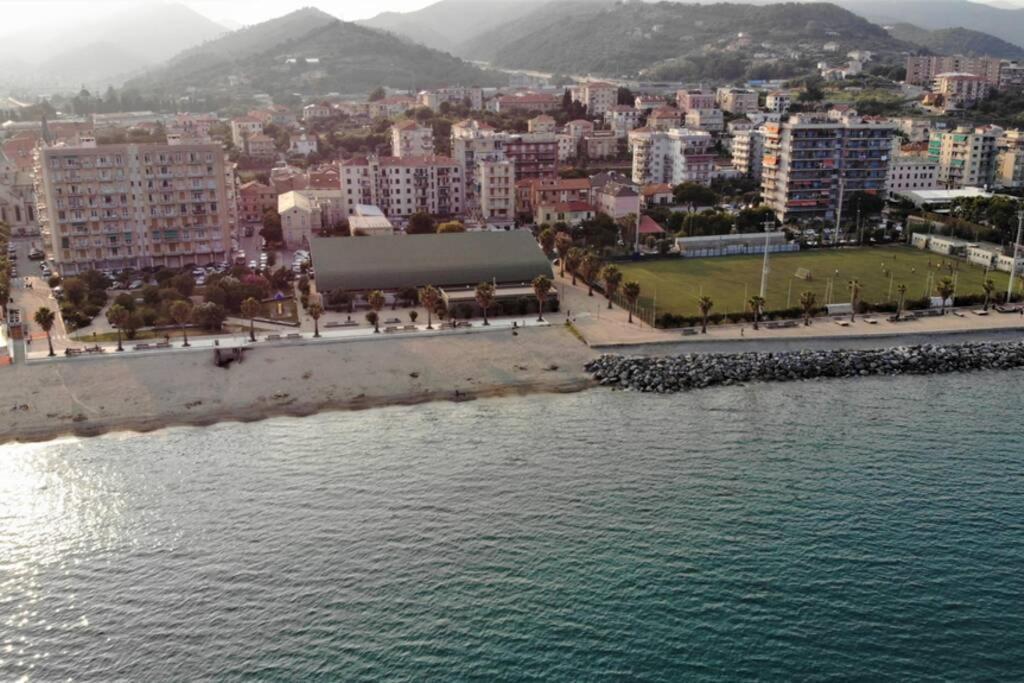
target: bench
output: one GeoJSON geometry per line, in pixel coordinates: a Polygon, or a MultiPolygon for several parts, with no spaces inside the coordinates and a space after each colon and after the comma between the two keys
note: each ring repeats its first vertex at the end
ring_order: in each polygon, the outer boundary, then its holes
{"type": "Polygon", "coordinates": [[[412,324],[406,324],[408,325],[404,325],[403,330],[411,331],[415,331],[418,329],[416,325],[412,324]]]}
{"type": "Polygon", "coordinates": [[[150,344],[146,343],[142,343],[134,345],[134,350],[145,350],[151,348],[150,344]]]}
{"type": "Polygon", "coordinates": [[[65,351],[65,355],[71,357],[83,354],[83,349],[71,348],[66,348],[65,351]]]}
{"type": "Polygon", "coordinates": [[[848,327],[850,326],[850,322],[845,320],[835,320],[834,323],[842,327],[848,327]]]}
{"type": "Polygon", "coordinates": [[[799,322],[794,320],[789,320],[791,321],[786,321],[779,324],[780,327],[785,328],[795,328],[799,326],[799,322]]]}
{"type": "Polygon", "coordinates": [[[982,309],[978,309],[971,312],[975,315],[981,316],[985,316],[989,315],[988,311],[982,309]]]}
{"type": "Polygon", "coordinates": [[[281,339],[281,336],[278,334],[270,334],[265,336],[265,340],[268,341],[276,341],[281,339]]]}
{"type": "Polygon", "coordinates": [[[682,336],[691,336],[699,334],[699,330],[695,328],[686,328],[681,331],[682,336]]]}
{"type": "Polygon", "coordinates": [[[401,319],[397,318],[392,318],[384,321],[386,325],[387,324],[399,324],[402,322],[401,319]]]}
{"type": "Polygon", "coordinates": [[[160,342],[156,344],[155,343],[155,348],[163,349],[166,348],[171,348],[171,343],[169,342],[160,342]]]}
{"type": "Polygon", "coordinates": [[[386,326],[384,330],[385,333],[392,333],[398,330],[398,328],[394,326],[386,326]]]}
{"type": "Polygon", "coordinates": [[[288,339],[301,339],[303,338],[301,334],[297,333],[290,333],[286,335],[287,340],[288,339]]]}

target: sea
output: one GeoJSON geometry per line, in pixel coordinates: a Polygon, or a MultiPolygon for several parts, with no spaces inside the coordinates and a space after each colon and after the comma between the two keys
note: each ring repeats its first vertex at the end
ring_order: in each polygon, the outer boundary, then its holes
{"type": "Polygon", "coordinates": [[[327,414],[0,447],[0,681],[908,681],[1024,680],[1024,372],[757,384],[665,396],[603,390],[327,414]]]}

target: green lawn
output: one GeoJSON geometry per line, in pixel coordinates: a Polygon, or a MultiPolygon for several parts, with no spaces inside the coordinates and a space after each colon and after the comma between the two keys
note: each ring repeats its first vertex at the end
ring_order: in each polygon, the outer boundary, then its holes
{"type": "MultiPolygon", "coordinates": [[[[848,282],[856,278],[862,285],[862,301],[880,303],[897,299],[896,285],[906,283],[908,300],[934,294],[934,287],[926,292],[929,272],[933,273],[933,283],[950,274],[948,270],[936,266],[955,262],[934,253],[903,246],[892,247],[833,249],[771,255],[767,292],[767,311],[799,306],[799,293],[809,290],[816,294],[819,305],[850,302],[848,282]],[[795,278],[798,268],[807,268],[811,273],[811,280],[795,278]],[[829,299],[826,295],[830,279],[834,279],[833,294],[829,299]],[[883,273],[883,267],[892,274],[892,290],[890,299],[890,275],[883,273]]],[[[759,293],[763,256],[746,256],[659,260],[642,263],[619,263],[625,281],[636,280],[641,284],[641,304],[649,307],[655,299],[658,314],[669,312],[681,315],[698,315],[697,300],[703,293],[714,301],[714,313],[743,312],[750,297],[759,293]]],[[[984,268],[956,259],[959,268],[957,279],[957,294],[982,293],[981,285],[985,277],[984,268]]],[[[997,292],[1006,292],[1008,273],[993,271],[988,275],[996,284],[997,292]]]]}

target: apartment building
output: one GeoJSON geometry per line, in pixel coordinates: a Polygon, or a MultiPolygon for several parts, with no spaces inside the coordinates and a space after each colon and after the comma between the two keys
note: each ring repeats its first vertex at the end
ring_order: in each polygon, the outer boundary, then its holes
{"type": "Polygon", "coordinates": [[[640,126],[643,111],[627,105],[616,105],[604,113],[604,121],[615,133],[621,137],[626,137],[630,131],[640,126]]]}
{"type": "Polygon", "coordinates": [[[523,134],[505,134],[504,151],[505,157],[514,162],[515,166],[516,179],[556,177],[558,172],[558,140],[556,135],[544,133],[527,133],[523,134]]]}
{"type": "Polygon", "coordinates": [[[969,73],[980,77],[991,86],[998,87],[1002,60],[998,58],[985,56],[975,57],[960,55],[951,56],[907,56],[906,61],[906,82],[913,85],[930,86],[939,74],[948,73],[969,73]]]}
{"type": "Polygon", "coordinates": [[[982,77],[972,73],[954,72],[937,74],[932,91],[943,96],[943,105],[945,110],[969,108],[987,97],[991,85],[982,77]]]}
{"type": "Polygon", "coordinates": [[[591,198],[591,183],[589,179],[537,178],[516,181],[516,212],[525,218],[532,218],[537,208],[543,205],[551,205],[570,202],[589,202],[591,198]]]}
{"type": "Polygon", "coordinates": [[[703,130],[714,133],[721,132],[724,128],[724,118],[722,110],[718,109],[691,109],[686,112],[684,120],[685,127],[692,129],[703,130]]]}
{"type": "Polygon", "coordinates": [[[905,136],[910,143],[925,142],[929,140],[932,122],[928,119],[909,117],[899,118],[894,120],[897,125],[898,131],[905,136]]]}
{"type": "Polygon", "coordinates": [[[762,170],[762,161],[764,154],[764,132],[758,127],[737,131],[733,138],[732,145],[732,163],[737,172],[751,178],[760,179],[762,170]]]}
{"type": "Polygon", "coordinates": [[[430,156],[434,154],[435,147],[433,131],[431,127],[422,125],[415,120],[407,119],[391,126],[390,132],[391,136],[391,155],[400,158],[426,156],[430,156]]]}
{"type": "Polygon", "coordinates": [[[479,209],[479,196],[476,188],[480,185],[479,172],[479,161],[505,160],[504,149],[505,136],[497,132],[492,126],[474,119],[454,123],[451,132],[451,156],[463,167],[465,174],[464,200],[467,212],[472,212],[479,209]]]}
{"type": "Polygon", "coordinates": [[[632,180],[639,185],[661,183],[675,185],[685,182],[710,183],[714,169],[714,152],[712,148],[712,137],[708,132],[679,128],[664,131],[642,128],[630,132],[630,141],[633,151],[632,180]]]}
{"type": "Polygon", "coordinates": [[[556,142],[558,146],[558,162],[565,162],[576,158],[578,151],[578,145],[576,140],[570,135],[566,133],[560,133],[556,135],[556,142]]]}
{"type": "Polygon", "coordinates": [[[681,110],[674,107],[663,106],[649,113],[646,124],[646,127],[658,130],[667,130],[680,127],[682,125],[685,113],[681,110]]]}
{"type": "Polygon", "coordinates": [[[929,138],[928,156],[937,163],[939,186],[946,189],[956,189],[968,187],[988,187],[994,183],[998,133],[994,130],[986,127],[971,128],[967,126],[961,126],[951,131],[934,131],[929,138]]]}
{"type": "Polygon", "coordinates": [[[462,164],[454,159],[440,156],[410,157],[404,158],[371,156],[367,158],[355,158],[341,162],[341,188],[344,194],[344,206],[347,214],[354,214],[357,205],[376,205],[390,218],[405,218],[414,213],[422,212],[438,216],[459,216],[465,211],[464,195],[466,186],[462,164]]]}
{"type": "Polygon", "coordinates": [[[245,151],[249,156],[263,158],[271,158],[277,155],[275,139],[269,136],[261,133],[250,136],[246,139],[245,151]]]}
{"type": "Polygon", "coordinates": [[[567,122],[565,126],[565,133],[572,137],[577,144],[582,140],[584,136],[594,132],[595,128],[594,124],[590,121],[583,119],[577,119],[572,121],[567,122]]]}
{"type": "Polygon", "coordinates": [[[893,137],[895,132],[893,124],[887,121],[851,116],[835,122],[819,114],[796,114],[781,123],[767,123],[763,125],[765,150],[762,165],[762,196],[766,205],[773,209],[778,219],[784,222],[812,218],[828,220],[834,218],[843,194],[861,191],[872,193],[885,193],[893,137]]]}
{"type": "Polygon", "coordinates": [[[587,159],[594,160],[601,160],[612,159],[618,156],[619,143],[620,137],[613,131],[602,130],[593,132],[584,136],[580,144],[581,151],[585,154],[587,159]]]}
{"type": "Polygon", "coordinates": [[[470,87],[455,86],[422,91],[417,94],[417,106],[430,108],[433,112],[439,112],[443,104],[458,106],[467,106],[472,110],[478,111],[483,109],[483,90],[478,87],[470,87]]]}
{"type": "Polygon", "coordinates": [[[497,98],[497,111],[502,113],[511,112],[520,112],[527,113],[531,112],[546,113],[560,110],[562,106],[562,97],[553,94],[521,92],[516,94],[505,95],[497,98]]]}
{"type": "Polygon", "coordinates": [[[631,214],[636,215],[640,212],[640,194],[637,188],[627,183],[609,182],[592,190],[593,202],[597,210],[610,216],[614,219],[619,219],[631,214]]]}
{"type": "Polygon", "coordinates": [[[305,122],[313,122],[330,118],[334,116],[335,112],[333,107],[329,102],[323,101],[316,103],[312,103],[303,107],[302,112],[302,117],[305,122]]]}
{"type": "Polygon", "coordinates": [[[367,113],[371,118],[388,119],[394,119],[400,116],[410,109],[416,106],[416,99],[410,96],[399,95],[387,97],[367,103],[367,113]]]}
{"type": "Polygon", "coordinates": [[[897,154],[891,159],[886,185],[889,196],[893,197],[900,193],[908,191],[940,189],[938,178],[938,163],[933,159],[925,155],[897,154]]]}
{"type": "Polygon", "coordinates": [[[683,89],[676,92],[676,101],[678,108],[687,111],[695,109],[714,109],[716,106],[716,94],[710,90],[698,89],[683,89]]]}
{"type": "Polygon", "coordinates": [[[252,117],[246,116],[232,119],[230,122],[232,144],[238,149],[243,151],[247,150],[247,140],[253,136],[263,134],[263,123],[259,120],[252,117]]]}
{"type": "Polygon", "coordinates": [[[261,223],[266,210],[276,210],[278,206],[278,195],[271,186],[257,181],[249,181],[239,186],[237,193],[238,203],[238,218],[242,223],[255,224],[261,223]]]}
{"type": "Polygon", "coordinates": [[[205,263],[227,260],[236,216],[234,174],[219,144],[167,143],[97,145],[94,138],[83,137],[76,146],[49,146],[38,151],[36,169],[36,191],[40,224],[47,249],[63,273],[76,273],[92,268],[115,268],[155,266],[179,267],[189,263],[205,263]]]}
{"type": "Polygon", "coordinates": [[[514,224],[516,195],[515,180],[515,161],[505,159],[503,160],[483,160],[478,163],[477,175],[480,185],[477,192],[480,199],[479,218],[488,225],[498,227],[508,227],[514,224]]]}
{"type": "Polygon", "coordinates": [[[787,91],[778,90],[770,93],[766,96],[765,109],[770,112],[781,114],[786,113],[792,104],[792,95],[787,91]]]}
{"type": "Polygon", "coordinates": [[[293,155],[308,156],[312,154],[316,154],[318,150],[318,138],[305,132],[289,135],[289,144],[288,153],[293,155]]]}
{"type": "Polygon", "coordinates": [[[1013,129],[1004,132],[997,142],[997,150],[995,180],[995,184],[1002,187],[1016,188],[1024,187],[1024,131],[1013,129]]]}
{"type": "Polygon", "coordinates": [[[553,133],[557,132],[557,124],[554,118],[546,114],[542,114],[528,120],[528,132],[533,133],[553,133]]]}
{"type": "Polygon", "coordinates": [[[30,171],[20,170],[18,164],[10,160],[0,150],[0,223],[5,223],[10,227],[12,235],[36,235],[39,230],[37,219],[34,182],[30,171]]]}
{"type": "Polygon", "coordinates": [[[716,103],[721,110],[734,114],[742,115],[759,110],[758,95],[756,91],[738,88],[719,88],[716,92],[716,103]]]}
{"type": "Polygon", "coordinates": [[[612,84],[598,81],[587,81],[577,87],[577,101],[584,105],[591,116],[598,117],[604,116],[605,112],[617,105],[617,99],[618,87],[612,84]]]}
{"type": "Polygon", "coordinates": [[[635,108],[643,112],[648,112],[666,105],[667,103],[664,97],[652,95],[639,95],[635,97],[634,104],[635,108]]]}
{"type": "Polygon", "coordinates": [[[349,215],[346,193],[339,189],[325,190],[306,190],[286,192],[277,197],[277,210],[280,216],[283,240],[287,249],[294,250],[308,247],[311,238],[321,230],[341,224],[349,215]]]}

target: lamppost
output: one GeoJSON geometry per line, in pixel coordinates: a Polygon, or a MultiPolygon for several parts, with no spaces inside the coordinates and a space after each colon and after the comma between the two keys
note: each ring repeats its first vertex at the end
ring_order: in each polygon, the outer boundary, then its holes
{"type": "Polygon", "coordinates": [[[764,222],[765,238],[763,264],[760,288],[760,297],[764,300],[766,297],[767,280],[769,271],[769,249],[770,231],[774,224],[774,219],[767,216],[764,222]]]}
{"type": "Polygon", "coordinates": [[[1024,229],[1024,209],[1018,212],[1018,228],[1014,248],[1010,274],[1009,278],[1006,303],[1009,304],[1011,300],[1016,269],[1022,237],[1022,229],[1024,229]]]}

